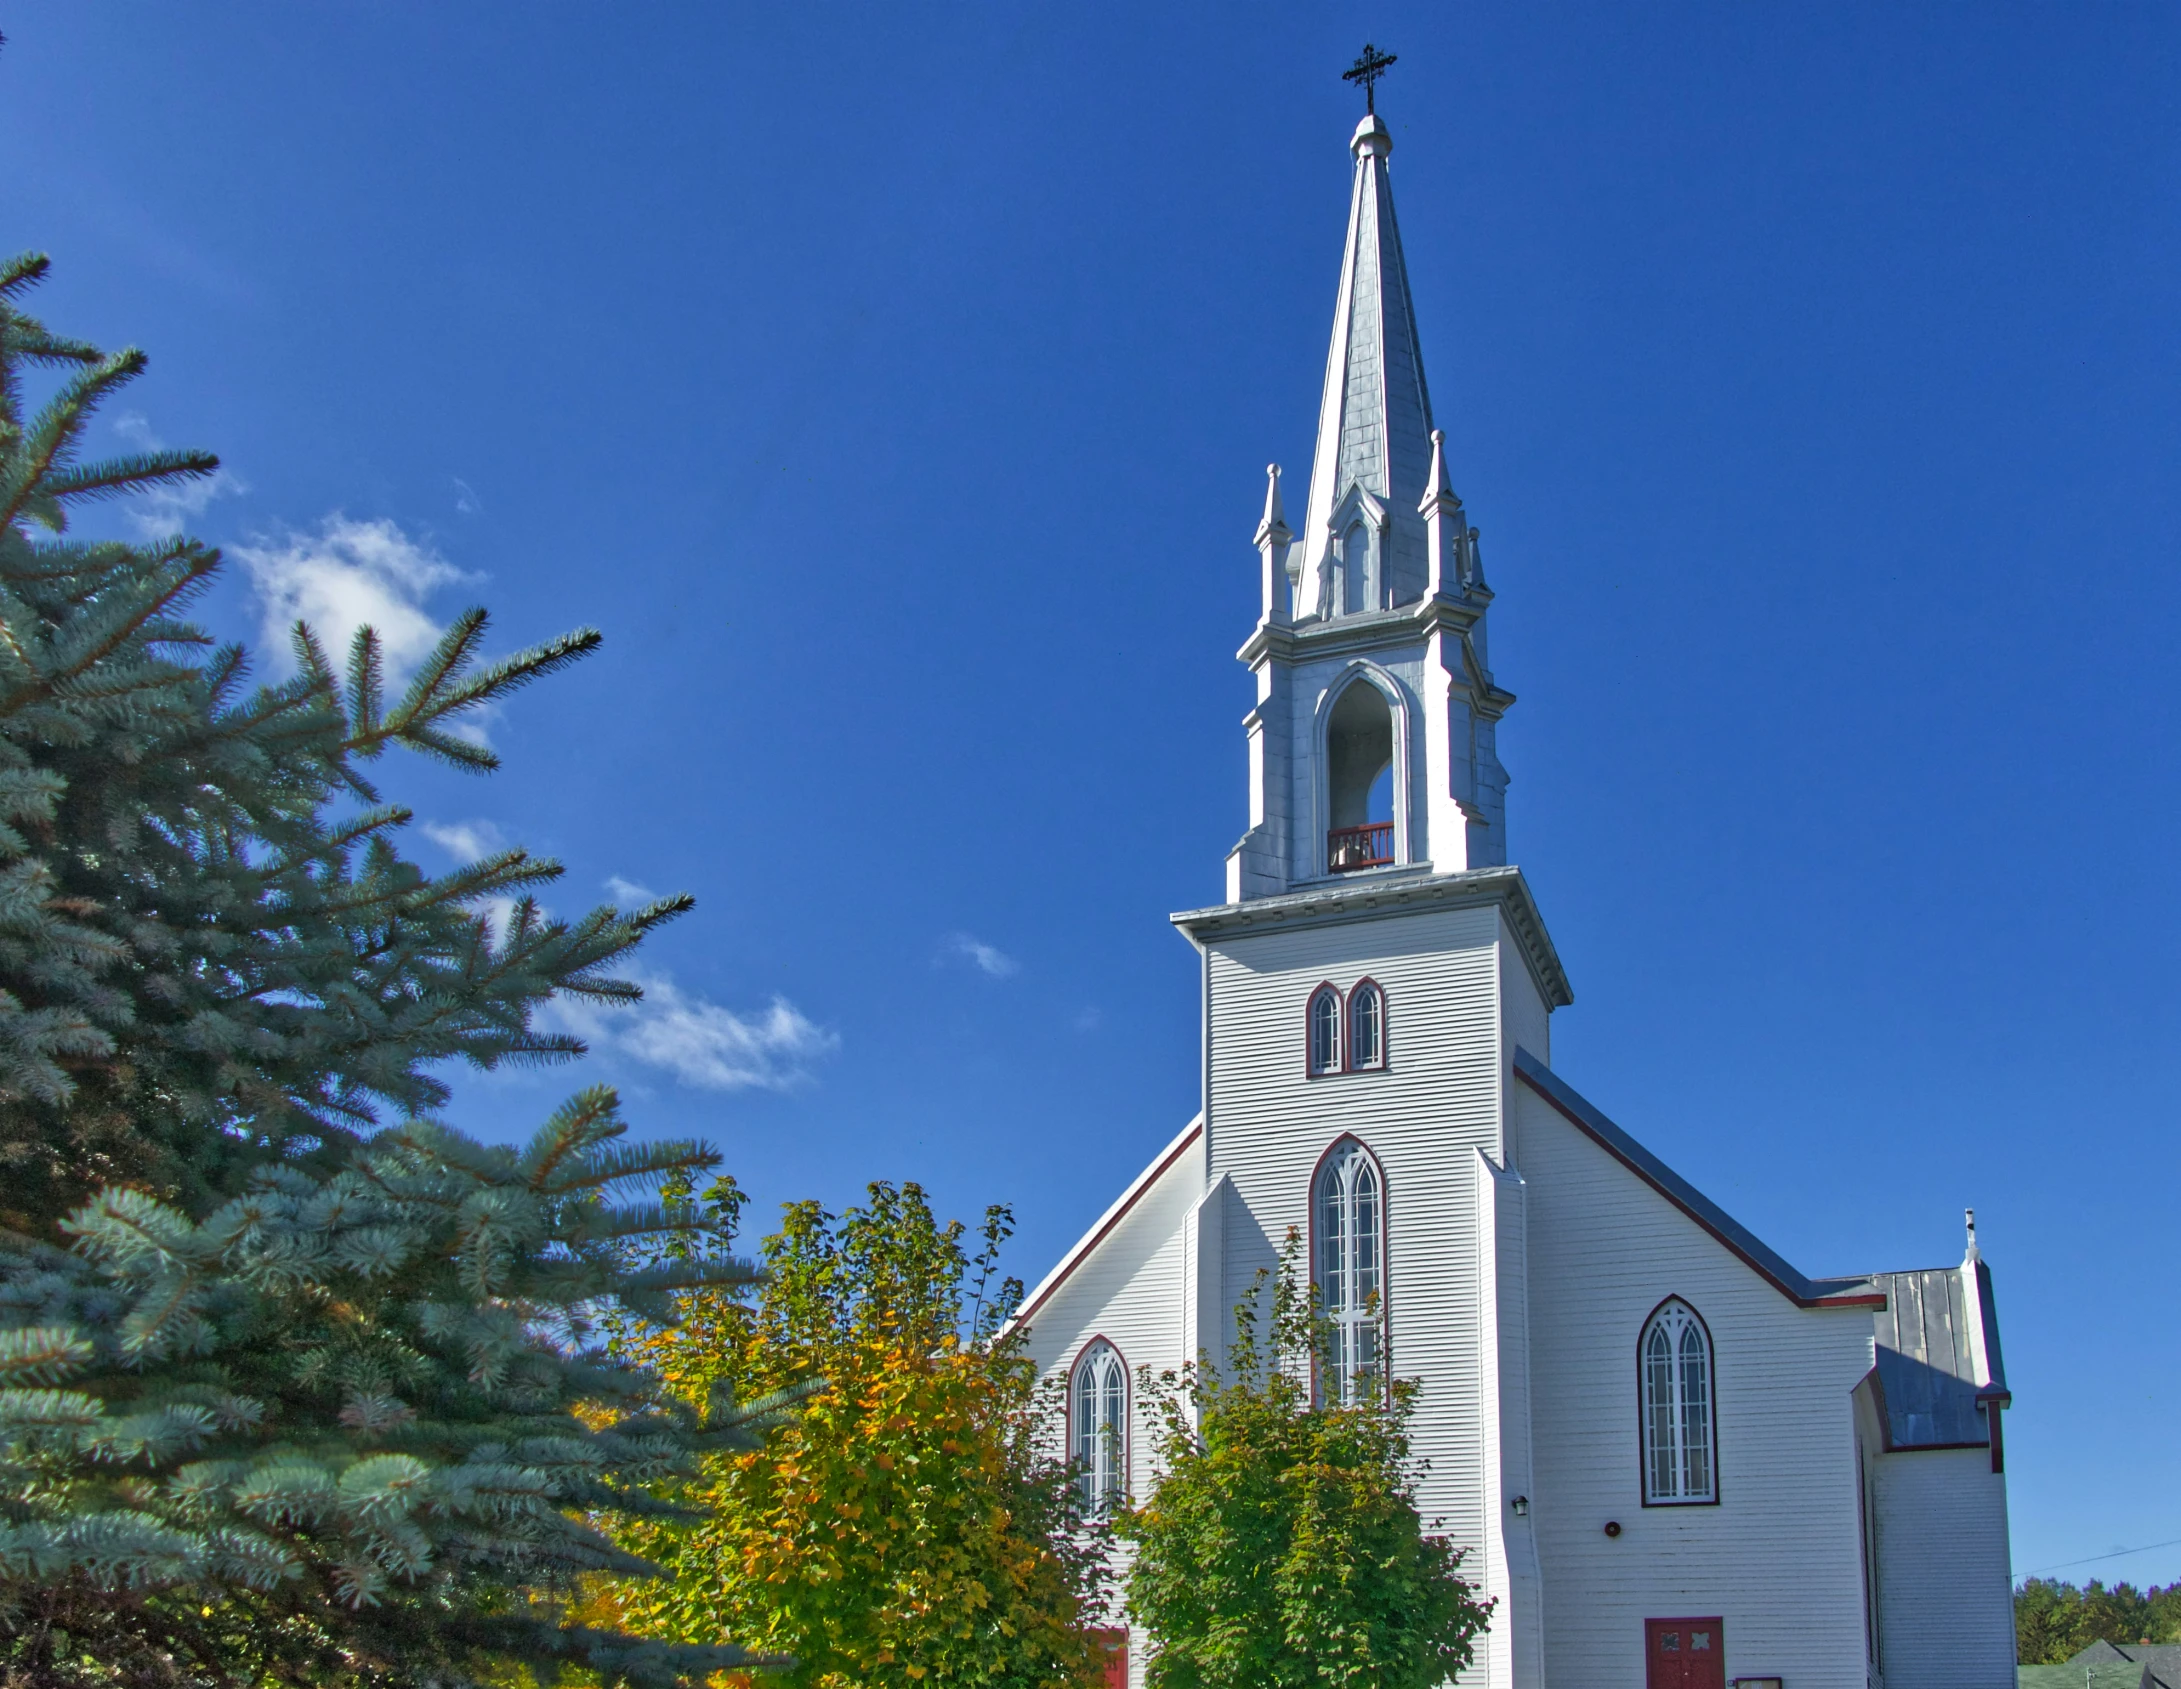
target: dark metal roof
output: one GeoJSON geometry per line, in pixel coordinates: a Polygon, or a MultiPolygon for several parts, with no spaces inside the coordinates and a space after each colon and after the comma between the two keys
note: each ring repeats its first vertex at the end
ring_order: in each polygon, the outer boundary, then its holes
{"type": "Polygon", "coordinates": [[[1803,1306],[1878,1306],[1880,1292],[1871,1280],[1860,1278],[1809,1279],[1607,1117],[1526,1050],[1516,1050],[1514,1072],[1572,1122],[1682,1210],[1792,1300],[1803,1306]]]}
{"type": "Polygon", "coordinates": [[[1888,1307],[1878,1315],[1879,1333],[1874,1359],[1888,1449],[1987,1446],[1989,1435],[1963,1328],[1966,1317],[1960,1272],[1942,1269],[1878,1275],[1887,1292],[1888,1307]]]}
{"type": "Polygon", "coordinates": [[[1876,1372],[1890,1449],[1988,1446],[1990,1438],[1984,1403],[2007,1394],[1996,1351],[1996,1322],[1992,1320],[1988,1269],[1975,1260],[1981,1294],[1972,1302],[1964,1268],[1934,1269],[1874,1275],[1873,1282],[1885,1290],[1888,1306],[1876,1316],[1876,1372]],[[1978,1348],[1988,1332],[1992,1376],[1981,1375],[1978,1348]]]}

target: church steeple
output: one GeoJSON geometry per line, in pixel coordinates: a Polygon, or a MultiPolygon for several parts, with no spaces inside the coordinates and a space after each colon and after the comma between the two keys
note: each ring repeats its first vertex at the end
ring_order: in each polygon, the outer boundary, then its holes
{"type": "MultiPolygon", "coordinates": [[[[1391,133],[1372,110],[1351,137],[1355,174],[1309,492],[1300,533],[1289,532],[1273,467],[1253,543],[1260,553],[1261,617],[1239,655],[1258,678],[1258,702],[1248,715],[1251,827],[1227,859],[1230,902],[1372,877],[1461,872],[1505,863],[1504,772],[1496,756],[1496,722],[1513,700],[1489,671],[1484,618],[1492,598],[1432,414],[1387,172],[1391,133]]],[[[1369,47],[1350,76],[1368,86],[1392,59],[1369,47]]]]}
{"type": "Polygon", "coordinates": [[[1355,162],[1350,214],[1326,370],[1302,541],[1305,551],[1296,620],[1385,608],[1421,597],[1425,587],[1424,528],[1417,509],[1430,479],[1432,415],[1387,168],[1393,138],[1375,112],[1359,123],[1350,143],[1355,162]]]}

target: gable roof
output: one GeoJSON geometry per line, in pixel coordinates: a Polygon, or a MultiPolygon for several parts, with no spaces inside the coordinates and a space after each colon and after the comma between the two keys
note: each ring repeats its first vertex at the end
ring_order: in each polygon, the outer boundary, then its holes
{"type": "Polygon", "coordinates": [[[1202,1135],[1203,1117],[1200,1112],[1131,1183],[1084,1236],[1035,1287],[1006,1322],[1008,1331],[1028,1320],[1116,1227],[1137,1203],[1202,1135]]]}
{"type": "Polygon", "coordinates": [[[1527,1050],[1516,1049],[1514,1073],[1550,1105],[1800,1307],[1883,1307],[1885,1292],[1870,1278],[1813,1279],[1806,1277],[1579,1094],[1527,1050]]]}

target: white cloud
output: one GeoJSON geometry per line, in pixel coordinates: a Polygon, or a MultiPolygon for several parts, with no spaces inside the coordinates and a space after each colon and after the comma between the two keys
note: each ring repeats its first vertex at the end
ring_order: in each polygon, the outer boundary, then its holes
{"type": "Polygon", "coordinates": [[[309,621],[336,663],[343,662],[357,628],[369,624],[380,636],[390,684],[398,685],[439,639],[445,628],[422,606],[440,588],[477,579],[455,567],[425,543],[410,538],[393,520],[355,521],[337,513],[326,518],[315,534],[289,532],[278,541],[231,548],[248,572],[262,603],[264,641],[275,662],[292,669],[288,632],[295,620],[309,621]]]}
{"type": "MultiPolygon", "coordinates": [[[[223,467],[209,475],[153,485],[131,496],[125,508],[125,519],[141,540],[165,539],[185,527],[218,497],[247,492],[246,484],[223,467]]],[[[155,452],[167,445],[142,413],[130,411],[113,418],[112,430],[132,452],[155,452]]]]}
{"type": "Polygon", "coordinates": [[[495,823],[482,819],[447,823],[427,821],[420,824],[420,831],[459,862],[467,864],[505,848],[504,835],[495,823]]]}
{"type": "Polygon", "coordinates": [[[767,1008],[751,1016],[740,1015],[676,985],[670,976],[632,969],[629,973],[646,992],[643,1002],[633,1005],[602,1005],[561,998],[549,1002],[540,1020],[585,1039],[596,1051],[667,1072],[685,1085],[708,1090],[767,1089],[785,1091],[809,1080],[811,1064],[839,1047],[838,1035],[813,1023],[783,997],[776,995],[767,1008]]]}
{"type": "Polygon", "coordinates": [[[647,887],[614,874],[603,882],[615,906],[624,910],[640,909],[658,900],[658,894],[647,887]]]}
{"type": "Polygon", "coordinates": [[[1018,972],[1020,964],[1007,954],[965,932],[949,934],[944,942],[941,959],[966,961],[991,977],[1006,978],[1018,972]]]}
{"type": "Polygon", "coordinates": [[[483,509],[482,501],[467,482],[458,477],[451,477],[455,493],[455,508],[458,514],[469,516],[480,514],[483,509]]]}

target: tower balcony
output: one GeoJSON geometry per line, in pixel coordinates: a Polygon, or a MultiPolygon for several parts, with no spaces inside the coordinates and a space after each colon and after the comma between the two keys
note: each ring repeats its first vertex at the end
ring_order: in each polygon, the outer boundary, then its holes
{"type": "Polygon", "coordinates": [[[1389,821],[1331,829],[1327,836],[1327,859],[1330,869],[1337,873],[1390,865],[1394,864],[1393,823],[1389,821]]]}

